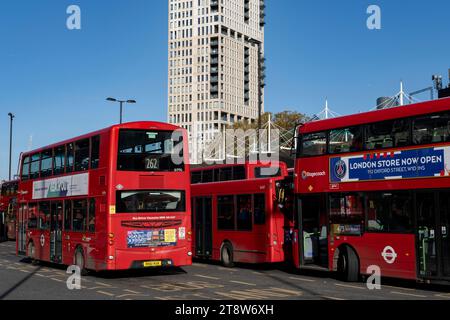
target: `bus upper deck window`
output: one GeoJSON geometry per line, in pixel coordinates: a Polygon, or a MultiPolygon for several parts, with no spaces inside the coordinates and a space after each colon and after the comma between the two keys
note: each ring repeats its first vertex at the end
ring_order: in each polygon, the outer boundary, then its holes
{"type": "Polygon", "coordinates": [[[340,129],[330,131],[329,140],[329,152],[333,154],[340,153],[352,152],[361,151],[363,147],[363,138],[362,127],[354,127],[350,128],[340,129]]]}
{"type": "Polygon", "coordinates": [[[90,159],[89,148],[90,150],[90,144],[89,139],[83,139],[85,140],[77,141],[75,144],[75,171],[84,171],[89,169],[90,159]]]}
{"type": "Polygon", "coordinates": [[[407,119],[401,119],[393,121],[388,121],[377,123],[371,124],[366,126],[366,140],[365,144],[367,150],[373,150],[387,148],[407,146],[410,142],[410,121],[407,119]]]}
{"type": "Polygon", "coordinates": [[[123,129],[119,131],[118,152],[118,160],[117,169],[125,171],[184,171],[183,146],[183,136],[176,131],[158,131],[136,130],[123,129]]]}
{"type": "Polygon", "coordinates": [[[30,164],[30,158],[31,157],[27,156],[23,158],[22,167],[21,179],[23,180],[27,180],[29,178],[30,164]]]}
{"type": "Polygon", "coordinates": [[[413,133],[413,144],[426,144],[446,142],[450,141],[450,114],[445,113],[441,114],[430,115],[423,117],[418,118],[414,120],[413,133]]]}
{"type": "Polygon", "coordinates": [[[302,139],[301,146],[301,155],[304,156],[317,156],[322,155],[326,153],[326,145],[327,141],[325,132],[321,132],[319,133],[305,134],[302,139]]]}

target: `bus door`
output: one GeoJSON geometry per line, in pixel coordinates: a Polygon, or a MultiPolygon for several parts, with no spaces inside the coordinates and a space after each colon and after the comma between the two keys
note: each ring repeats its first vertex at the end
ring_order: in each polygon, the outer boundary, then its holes
{"type": "Polygon", "coordinates": [[[0,242],[2,241],[6,241],[7,239],[7,235],[6,220],[6,216],[4,212],[2,211],[0,211],[0,242]]]}
{"type": "Polygon", "coordinates": [[[298,233],[300,257],[300,265],[314,265],[322,267],[328,267],[328,226],[326,206],[326,195],[318,195],[316,196],[308,196],[301,199],[298,207],[299,209],[299,215],[298,219],[299,223],[298,233]]]}
{"type": "Polygon", "coordinates": [[[28,209],[27,204],[21,204],[19,207],[18,211],[17,224],[17,233],[16,237],[17,241],[17,248],[18,254],[23,255],[27,254],[26,253],[26,231],[28,220],[28,209]]]}
{"type": "Polygon", "coordinates": [[[200,197],[195,199],[195,244],[196,256],[200,257],[207,258],[211,257],[212,253],[212,197],[200,197]]]}
{"type": "Polygon", "coordinates": [[[295,197],[294,192],[293,177],[289,176],[283,180],[276,183],[277,203],[274,205],[278,205],[284,217],[284,223],[283,227],[284,231],[284,252],[286,261],[293,263],[298,266],[298,262],[295,258],[294,252],[298,252],[296,237],[295,222],[296,218],[295,216],[294,199],[295,197]]]}
{"type": "Polygon", "coordinates": [[[419,273],[420,277],[429,278],[439,277],[440,278],[450,278],[450,241],[449,237],[450,217],[450,192],[418,192],[416,196],[417,219],[418,233],[418,255],[419,273]]]}
{"type": "Polygon", "coordinates": [[[440,246],[441,258],[442,276],[446,278],[450,278],[450,234],[449,236],[450,228],[450,192],[449,191],[445,192],[441,192],[439,196],[440,200],[439,215],[439,219],[438,223],[440,246]]]}
{"type": "Polygon", "coordinates": [[[62,263],[62,235],[63,207],[62,202],[51,202],[51,212],[50,235],[50,261],[56,263],[62,263]]]}

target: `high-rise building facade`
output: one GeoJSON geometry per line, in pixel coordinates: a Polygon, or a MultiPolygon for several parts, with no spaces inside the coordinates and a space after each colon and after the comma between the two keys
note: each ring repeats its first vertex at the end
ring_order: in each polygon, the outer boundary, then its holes
{"type": "Polygon", "coordinates": [[[168,0],[169,8],[169,33],[168,108],[168,122],[188,129],[190,139],[191,163],[201,162],[201,149],[227,126],[237,121],[256,121],[259,111],[264,112],[264,41],[265,9],[264,0],[168,0]]]}

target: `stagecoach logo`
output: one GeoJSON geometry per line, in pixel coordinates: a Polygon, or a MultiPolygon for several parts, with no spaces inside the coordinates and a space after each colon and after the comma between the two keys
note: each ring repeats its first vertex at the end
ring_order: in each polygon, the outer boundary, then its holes
{"type": "Polygon", "coordinates": [[[394,249],[390,246],[386,246],[381,254],[384,260],[389,264],[393,264],[395,261],[397,257],[397,254],[394,249]]]}
{"type": "Polygon", "coordinates": [[[326,172],[324,171],[316,172],[312,172],[302,171],[302,179],[305,180],[309,178],[321,177],[326,176],[326,172]]]}
{"type": "Polygon", "coordinates": [[[336,177],[340,179],[342,179],[345,177],[347,170],[347,168],[346,163],[342,160],[338,160],[340,161],[336,162],[334,169],[336,177]]]}
{"type": "Polygon", "coordinates": [[[41,248],[42,247],[44,247],[45,243],[45,238],[43,234],[41,234],[40,239],[41,248]]]}

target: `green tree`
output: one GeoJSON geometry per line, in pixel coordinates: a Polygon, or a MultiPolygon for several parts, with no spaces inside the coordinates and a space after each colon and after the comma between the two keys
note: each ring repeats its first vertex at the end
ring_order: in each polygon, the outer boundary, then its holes
{"type": "MultiPolygon", "coordinates": [[[[261,117],[261,121],[262,125],[266,124],[271,116],[272,123],[276,126],[286,131],[293,130],[296,124],[305,119],[305,115],[298,112],[292,111],[283,111],[278,113],[273,114],[268,112],[264,113],[261,117]]],[[[253,123],[249,123],[245,121],[240,121],[233,124],[229,126],[229,128],[236,129],[241,129],[245,130],[252,129],[257,129],[258,125],[258,121],[256,119],[253,123]]]]}
{"type": "Polygon", "coordinates": [[[295,127],[295,125],[302,121],[304,118],[305,120],[305,115],[295,111],[282,111],[284,112],[276,113],[273,117],[273,123],[277,126],[285,130],[293,130],[295,127]]]}

